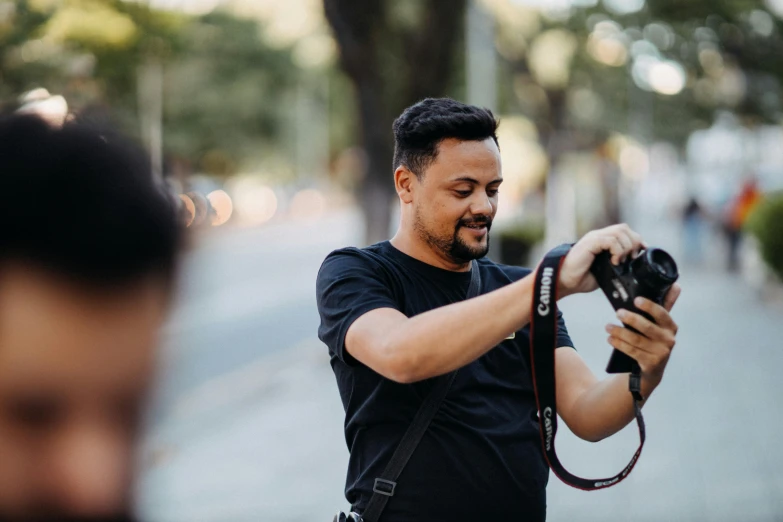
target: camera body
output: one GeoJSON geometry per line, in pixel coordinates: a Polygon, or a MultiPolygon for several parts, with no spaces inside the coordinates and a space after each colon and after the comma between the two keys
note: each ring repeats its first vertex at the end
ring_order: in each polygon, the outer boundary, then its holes
{"type": "MultiPolygon", "coordinates": [[[[640,296],[662,305],[668,291],[679,276],[675,261],[667,252],[658,248],[648,248],[632,259],[627,259],[618,265],[612,265],[610,252],[605,251],[597,255],[591,267],[591,273],[615,310],[624,309],[641,315],[652,320],[650,315],[638,309],[634,304],[634,299],[640,296]]],[[[615,349],[611,356],[606,369],[607,373],[630,373],[638,363],[634,359],[615,349]]],[[[637,331],[627,325],[626,328],[637,331]]]]}
{"type": "Polygon", "coordinates": [[[343,512],[339,512],[333,519],[333,522],[363,522],[363,518],[359,514],[352,512],[347,514],[343,512]]]}

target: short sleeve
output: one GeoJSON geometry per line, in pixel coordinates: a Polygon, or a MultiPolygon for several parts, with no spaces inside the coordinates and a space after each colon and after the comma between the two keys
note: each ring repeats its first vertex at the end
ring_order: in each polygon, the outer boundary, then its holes
{"type": "MultiPolygon", "coordinates": [[[[570,347],[576,349],[569,335],[562,312],[558,309],[557,318],[557,330],[556,347],[570,347]]],[[[532,273],[532,270],[528,268],[506,265],[496,265],[501,269],[505,276],[509,278],[510,282],[518,281],[532,273]]]]}
{"type": "Polygon", "coordinates": [[[383,274],[376,262],[357,249],[344,249],[330,253],[324,261],[319,271],[316,284],[317,304],[321,321],[318,332],[319,337],[338,358],[350,366],[358,363],[345,349],[345,337],[348,330],[355,320],[370,311],[381,308],[389,308],[400,309],[393,297],[389,282],[384,279],[383,274]]]}
{"type": "Polygon", "coordinates": [[[569,335],[562,312],[558,310],[557,321],[557,342],[556,347],[568,347],[575,348],[573,343],[569,335]]]}

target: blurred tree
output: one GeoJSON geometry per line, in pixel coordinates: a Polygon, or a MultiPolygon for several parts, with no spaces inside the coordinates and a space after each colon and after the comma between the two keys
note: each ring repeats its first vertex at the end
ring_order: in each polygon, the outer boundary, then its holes
{"type": "MultiPolygon", "coordinates": [[[[611,134],[621,133],[645,144],[666,140],[682,150],[692,132],[709,126],[720,111],[730,111],[740,116],[746,125],[781,121],[781,87],[783,67],[774,57],[783,52],[783,3],[777,0],[763,2],[747,0],[700,0],[684,3],[674,0],[653,0],[630,2],[583,0],[557,3],[560,7],[540,8],[541,3],[521,0],[481,0],[494,13],[497,24],[497,48],[504,64],[500,87],[502,113],[520,112],[536,123],[542,147],[546,150],[552,169],[566,152],[598,149],[604,158],[609,149],[601,146],[611,134]]],[[[610,187],[605,187],[605,194],[618,193],[610,187]]]]}
{"type": "Polygon", "coordinates": [[[228,176],[244,169],[255,171],[262,170],[279,178],[291,175],[286,163],[291,153],[287,130],[291,109],[289,101],[290,93],[296,90],[300,72],[292,62],[290,50],[273,48],[264,44],[256,21],[237,17],[225,12],[214,12],[194,19],[177,34],[177,46],[182,49],[177,61],[167,66],[165,76],[165,123],[167,152],[180,163],[190,164],[192,169],[217,176],[228,176]]]}
{"type": "Polygon", "coordinates": [[[670,0],[651,0],[648,5],[650,18],[668,23],[677,31],[679,59],[692,73],[691,85],[696,103],[707,111],[729,110],[743,117],[746,123],[779,123],[782,114],[781,97],[781,83],[783,79],[783,65],[775,58],[783,53],[783,6],[779,1],[727,0],[718,1],[696,0],[684,4],[670,0]]]}
{"type": "Polygon", "coordinates": [[[354,85],[360,128],[360,141],[366,155],[365,175],[360,188],[360,200],[366,223],[365,241],[370,244],[387,238],[391,215],[391,205],[394,188],[391,178],[393,151],[391,129],[394,118],[406,107],[426,97],[442,96],[447,93],[452,75],[465,12],[466,0],[324,0],[325,13],[339,46],[341,66],[354,85]]]}
{"type": "Polygon", "coordinates": [[[0,0],[0,107],[12,111],[18,104],[17,96],[33,88],[45,87],[51,92],[65,96],[71,108],[96,118],[110,117],[136,136],[149,124],[164,124],[163,144],[171,166],[184,175],[194,171],[225,177],[243,168],[264,169],[277,177],[290,175],[290,99],[301,73],[291,60],[292,49],[274,47],[265,42],[257,21],[219,12],[194,17],[182,13],[152,9],[147,2],[115,0],[0,0]],[[160,65],[162,73],[162,92],[145,93],[145,72],[160,65]],[[146,114],[151,95],[162,105],[161,114],[146,114]]]}
{"type": "Polygon", "coordinates": [[[150,9],[144,4],[112,0],[18,0],[0,2],[0,101],[13,107],[16,96],[29,89],[44,86],[53,92],[65,95],[71,104],[80,107],[92,105],[111,105],[123,123],[136,122],[137,68],[151,57],[165,61],[175,50],[173,37],[183,20],[182,16],[150,9]]]}

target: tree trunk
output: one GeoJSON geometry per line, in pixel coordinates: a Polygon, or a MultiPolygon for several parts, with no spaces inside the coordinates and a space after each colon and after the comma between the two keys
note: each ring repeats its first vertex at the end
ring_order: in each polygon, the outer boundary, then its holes
{"type": "Polygon", "coordinates": [[[380,96],[381,92],[380,86],[373,85],[371,81],[357,83],[357,89],[361,127],[362,143],[367,156],[366,171],[360,191],[360,204],[363,212],[365,224],[364,244],[372,244],[387,239],[389,234],[394,187],[392,172],[393,157],[392,134],[391,130],[393,118],[388,112],[380,96]]]}
{"type": "Polygon", "coordinates": [[[340,50],[341,66],[354,84],[361,130],[360,142],[367,156],[367,168],[359,193],[365,221],[365,243],[371,244],[388,238],[389,234],[394,188],[392,172],[393,148],[392,124],[395,116],[407,107],[425,97],[444,96],[453,67],[455,48],[467,0],[427,0],[419,26],[410,28],[393,27],[386,14],[393,0],[324,0],[325,17],[331,25],[340,50]],[[393,70],[381,56],[387,47],[397,45],[405,50],[402,68],[393,70]]]}

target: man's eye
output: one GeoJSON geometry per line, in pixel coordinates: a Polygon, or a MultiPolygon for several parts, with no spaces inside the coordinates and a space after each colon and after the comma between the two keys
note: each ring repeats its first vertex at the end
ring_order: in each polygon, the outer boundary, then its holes
{"type": "Polygon", "coordinates": [[[471,191],[464,191],[456,190],[455,193],[460,197],[468,197],[471,193],[471,191]]]}
{"type": "Polygon", "coordinates": [[[491,197],[493,197],[497,195],[499,191],[499,189],[491,189],[487,191],[487,194],[491,197]]]}
{"type": "Polygon", "coordinates": [[[13,401],[6,405],[6,411],[11,420],[22,427],[28,429],[42,431],[52,428],[61,420],[64,414],[64,410],[56,400],[51,400],[44,398],[28,398],[13,401]]]}

